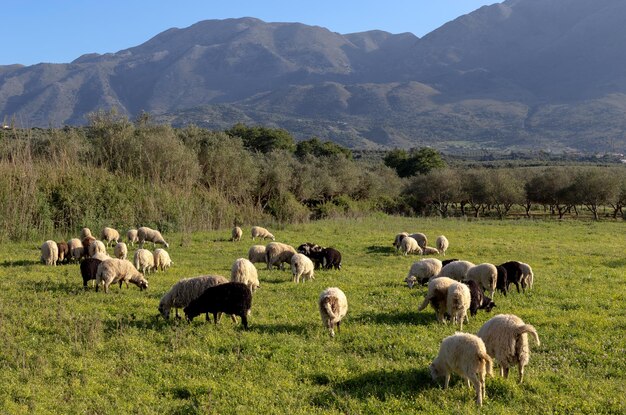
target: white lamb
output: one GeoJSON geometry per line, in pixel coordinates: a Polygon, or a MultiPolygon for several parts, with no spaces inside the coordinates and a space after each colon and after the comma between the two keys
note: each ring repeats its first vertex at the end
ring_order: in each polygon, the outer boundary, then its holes
{"type": "Polygon", "coordinates": [[[139,247],[142,248],[145,241],[153,242],[153,247],[158,243],[163,245],[167,248],[169,248],[169,244],[165,241],[160,232],[157,230],[152,229],[148,227],[140,227],[137,232],[137,235],[139,243],[139,247]]]}
{"type": "Polygon", "coordinates": [[[58,246],[56,242],[52,240],[47,240],[42,244],[41,249],[41,261],[46,265],[51,265],[56,266],[58,260],[59,254],[58,246]]]}
{"type": "Polygon", "coordinates": [[[248,260],[244,258],[238,258],[233,264],[231,268],[231,282],[238,282],[246,284],[250,288],[251,292],[253,292],[260,287],[258,276],[258,272],[255,266],[248,260]]]}
{"type": "Polygon", "coordinates": [[[497,280],[497,269],[495,265],[488,263],[481,263],[483,264],[476,265],[468,270],[466,276],[466,280],[470,280],[474,281],[482,288],[485,293],[490,292],[489,298],[493,298],[494,293],[496,288],[497,280]]]}
{"type": "Polygon", "coordinates": [[[432,247],[427,246],[422,249],[422,254],[425,255],[436,255],[440,253],[438,249],[433,247],[432,247]]]}
{"type": "Polygon", "coordinates": [[[460,326],[459,331],[463,331],[463,320],[469,321],[467,313],[471,304],[471,297],[469,287],[463,283],[455,282],[449,286],[447,294],[447,312],[453,324],[458,322],[460,326]]]}
{"type": "Polygon", "coordinates": [[[105,254],[107,253],[106,248],[103,242],[99,240],[95,240],[89,245],[88,252],[90,257],[92,257],[97,253],[101,253],[105,254]]]}
{"type": "Polygon", "coordinates": [[[305,255],[300,253],[297,253],[292,256],[291,261],[291,268],[293,276],[293,281],[299,284],[301,276],[304,283],[305,280],[314,280],[314,265],[312,260],[305,255]]]}
{"type": "Polygon", "coordinates": [[[155,270],[159,269],[162,271],[166,271],[174,262],[170,259],[169,253],[165,250],[160,248],[155,250],[153,254],[154,262],[154,266],[155,270]]]}
{"type": "Polygon", "coordinates": [[[231,235],[232,233],[232,237],[231,240],[234,241],[240,241],[243,234],[243,230],[240,227],[236,226],[232,229],[231,235]]]}
{"type": "Polygon", "coordinates": [[[421,254],[422,250],[415,239],[409,236],[402,238],[400,246],[400,250],[405,256],[412,253],[417,254],[421,254]]]}
{"type": "Polygon", "coordinates": [[[519,369],[519,383],[523,382],[524,368],[528,363],[530,356],[530,351],[528,343],[528,333],[532,334],[537,344],[540,345],[538,334],[534,327],[523,322],[520,318],[515,315],[509,314],[499,314],[487,321],[480,329],[477,334],[484,341],[487,351],[500,365],[500,374],[507,379],[510,366],[517,365],[519,369]]]}
{"type": "Polygon", "coordinates": [[[101,240],[105,242],[106,242],[106,246],[108,247],[110,242],[115,242],[113,243],[117,244],[120,238],[120,234],[119,233],[116,229],[108,227],[104,227],[102,231],[101,236],[101,240]]]}
{"type": "Polygon", "coordinates": [[[145,275],[146,273],[150,273],[154,268],[154,257],[152,253],[148,250],[140,248],[135,252],[133,262],[135,268],[145,275]]]}
{"type": "Polygon", "coordinates": [[[439,253],[445,256],[445,254],[449,246],[449,244],[448,239],[443,235],[439,235],[436,241],[436,248],[438,249],[439,253]]]}
{"type": "Polygon", "coordinates": [[[415,233],[408,235],[417,241],[420,248],[424,249],[427,245],[427,238],[425,234],[421,233],[417,232],[419,233],[415,233]]]}
{"type": "Polygon", "coordinates": [[[127,231],[127,238],[130,245],[132,246],[139,241],[138,236],[138,230],[136,229],[131,229],[127,231]]]}
{"type": "Polygon", "coordinates": [[[298,252],[292,246],[278,242],[270,242],[266,247],[266,257],[267,269],[271,270],[273,266],[278,266],[282,271],[284,268],[284,263],[290,264],[292,256],[298,252]]]}
{"type": "Polygon", "coordinates": [[[111,284],[118,282],[121,288],[123,282],[125,282],[128,288],[128,281],[136,285],[142,290],[148,288],[148,282],[143,276],[128,260],[123,260],[115,258],[111,258],[100,263],[97,269],[96,278],[96,291],[98,291],[100,285],[103,284],[105,293],[108,293],[108,289],[111,284]]]}
{"type": "Polygon", "coordinates": [[[423,284],[433,277],[439,274],[442,268],[442,262],[435,258],[426,258],[414,263],[411,267],[407,276],[405,279],[409,288],[413,287],[415,283],[423,284]]]}
{"type": "Polygon", "coordinates": [[[127,259],[128,251],[127,245],[123,242],[119,242],[115,245],[114,250],[114,256],[119,259],[127,259]]]}
{"type": "Polygon", "coordinates": [[[468,270],[474,266],[474,264],[468,261],[455,261],[444,265],[439,275],[451,278],[457,281],[463,281],[466,277],[468,270]]]}
{"type": "Polygon", "coordinates": [[[81,240],[77,238],[73,238],[68,241],[68,247],[70,254],[70,258],[74,261],[79,261],[83,256],[84,252],[84,248],[81,240]]]}
{"type": "Polygon", "coordinates": [[[422,303],[418,308],[418,312],[422,310],[430,303],[435,311],[436,313],[437,319],[440,323],[444,322],[444,316],[447,309],[448,288],[457,281],[446,277],[438,277],[430,280],[427,293],[422,303]]]}
{"type": "Polygon", "coordinates": [[[213,276],[209,275],[195,277],[183,279],[174,284],[170,290],[161,298],[158,309],[160,313],[165,319],[169,319],[171,307],[175,309],[176,318],[179,318],[178,309],[186,307],[189,303],[198,297],[208,288],[217,285],[229,282],[225,277],[217,275],[213,276]]]}
{"type": "Polygon", "coordinates": [[[523,292],[526,286],[531,290],[533,287],[534,278],[534,274],[532,268],[528,264],[520,262],[520,268],[522,272],[521,280],[523,292]]]}
{"type": "Polygon", "coordinates": [[[266,247],[263,245],[254,245],[249,249],[248,254],[248,260],[253,263],[266,263],[266,247]]]}
{"type": "Polygon", "coordinates": [[[262,239],[269,238],[273,240],[274,242],[275,238],[274,235],[269,232],[268,230],[262,227],[257,226],[253,226],[251,230],[252,240],[255,240],[256,236],[262,239]]]}
{"type": "Polygon", "coordinates": [[[441,344],[438,355],[431,364],[429,368],[432,377],[435,381],[439,378],[444,377],[444,388],[447,389],[449,384],[449,380],[452,373],[456,373],[466,380],[468,386],[473,385],[476,392],[476,401],[477,405],[482,406],[483,399],[486,399],[486,386],[485,382],[486,374],[492,375],[492,360],[487,353],[485,345],[481,339],[476,335],[464,333],[455,333],[454,335],[444,338],[441,344]]]}
{"type": "Polygon", "coordinates": [[[323,326],[328,328],[331,337],[335,337],[334,327],[337,326],[337,332],[340,333],[340,323],[347,313],[348,307],[347,299],[343,291],[336,287],[330,287],[323,291],[320,295],[318,302],[319,309],[323,326]]]}

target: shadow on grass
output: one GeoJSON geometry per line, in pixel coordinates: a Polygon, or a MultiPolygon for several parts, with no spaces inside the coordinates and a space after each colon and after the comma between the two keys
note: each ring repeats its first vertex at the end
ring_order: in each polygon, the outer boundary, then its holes
{"type": "Polygon", "coordinates": [[[15,261],[5,261],[1,263],[0,264],[1,267],[5,267],[7,268],[12,267],[31,266],[39,264],[42,264],[41,261],[31,260],[17,260],[15,261]]]}
{"type": "Polygon", "coordinates": [[[392,246],[387,246],[373,245],[366,248],[366,253],[371,254],[384,254],[391,255],[396,254],[396,249],[392,246]]]}
{"type": "Polygon", "coordinates": [[[34,281],[21,281],[20,283],[24,289],[32,290],[36,292],[47,292],[71,294],[76,295],[84,292],[82,281],[79,276],[74,283],[68,280],[60,281],[49,280],[32,282],[34,281]]]}
{"type": "Polygon", "coordinates": [[[396,312],[364,314],[351,318],[351,320],[361,323],[366,324],[370,323],[387,325],[400,324],[427,325],[431,324],[436,321],[435,313],[421,312],[414,311],[416,312],[396,312]]]}
{"type": "Polygon", "coordinates": [[[121,315],[104,321],[104,332],[108,334],[114,334],[123,332],[125,329],[129,328],[147,330],[154,330],[159,331],[164,330],[181,325],[189,325],[185,319],[177,320],[170,319],[169,321],[164,319],[156,313],[151,316],[143,318],[139,318],[133,313],[126,315],[121,315]]]}
{"type": "Polygon", "coordinates": [[[251,324],[250,329],[252,331],[260,332],[266,334],[275,334],[282,333],[300,335],[304,335],[308,333],[307,326],[303,325],[291,324],[251,324]]]}
{"type": "Polygon", "coordinates": [[[608,261],[606,262],[606,266],[610,268],[620,268],[626,266],[626,259],[617,259],[619,260],[608,261]]]}

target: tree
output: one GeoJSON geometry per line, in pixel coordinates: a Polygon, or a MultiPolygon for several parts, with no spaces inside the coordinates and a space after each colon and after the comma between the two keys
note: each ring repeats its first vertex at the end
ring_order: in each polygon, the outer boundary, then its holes
{"type": "Polygon", "coordinates": [[[489,202],[488,176],[485,170],[470,170],[461,177],[462,200],[471,206],[474,211],[474,217],[479,218],[480,210],[484,208],[489,202]]]}
{"type": "Polygon", "coordinates": [[[413,176],[417,174],[426,174],[435,169],[445,168],[446,164],[441,157],[440,153],[433,149],[425,147],[418,149],[413,149],[409,152],[402,149],[395,149],[388,152],[385,156],[383,160],[386,166],[390,167],[396,170],[398,176],[403,178],[413,176]]]}
{"type": "Polygon", "coordinates": [[[578,202],[583,204],[593,214],[594,220],[598,220],[598,207],[603,204],[606,204],[616,199],[620,192],[620,185],[619,178],[615,176],[605,168],[601,169],[597,168],[584,168],[576,172],[572,185],[572,192],[578,202]]]}
{"type": "Polygon", "coordinates": [[[243,141],[245,147],[252,151],[257,151],[266,154],[276,150],[285,150],[291,152],[295,152],[295,140],[285,129],[273,129],[265,127],[248,127],[243,124],[238,123],[230,129],[225,131],[229,136],[236,137],[240,137],[243,141]]]}
{"type": "Polygon", "coordinates": [[[487,194],[490,204],[495,207],[500,219],[504,219],[514,204],[521,203],[524,197],[524,189],[522,183],[514,176],[512,172],[508,170],[497,169],[488,171],[487,176],[488,187],[487,194]]]}
{"type": "Polygon", "coordinates": [[[335,155],[342,155],[349,159],[352,159],[352,153],[349,149],[339,145],[331,141],[322,142],[316,137],[311,138],[313,139],[298,142],[296,146],[295,155],[301,159],[310,154],[319,157],[325,157],[335,155]]]}
{"type": "Polygon", "coordinates": [[[409,204],[417,210],[420,210],[424,205],[433,207],[437,210],[441,217],[447,217],[449,206],[453,203],[458,201],[461,195],[461,182],[457,171],[450,169],[437,169],[427,174],[414,177],[406,188],[403,193],[408,199],[409,204]]]}

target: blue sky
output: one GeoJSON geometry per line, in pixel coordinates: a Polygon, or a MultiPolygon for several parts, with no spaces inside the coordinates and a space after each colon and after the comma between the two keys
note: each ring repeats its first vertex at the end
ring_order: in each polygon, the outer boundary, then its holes
{"type": "Polygon", "coordinates": [[[69,62],[86,53],[102,53],[113,52],[140,44],[164,30],[174,27],[183,28],[201,20],[246,17],[255,17],[270,22],[298,22],[325,27],[338,33],[350,33],[378,29],[394,33],[411,32],[421,37],[445,23],[482,6],[499,2],[495,0],[389,0],[384,1],[362,0],[318,0],[314,1],[280,0],[182,0],[175,1],[155,0],[148,1],[139,0],[11,0],[3,2],[0,12],[0,65],[19,63],[29,65],[44,62],[62,63],[69,62]]]}

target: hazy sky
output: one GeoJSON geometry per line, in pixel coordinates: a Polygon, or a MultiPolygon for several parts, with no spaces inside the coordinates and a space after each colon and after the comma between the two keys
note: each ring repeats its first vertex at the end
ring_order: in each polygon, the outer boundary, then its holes
{"type": "Polygon", "coordinates": [[[320,0],[313,1],[281,0],[99,0],[11,0],[2,3],[0,10],[0,65],[19,63],[29,65],[41,62],[66,63],[86,53],[101,53],[114,52],[141,44],[164,30],[174,27],[183,28],[202,20],[244,17],[255,17],[270,22],[297,22],[324,27],[343,34],[378,29],[394,33],[411,32],[420,37],[453,19],[488,4],[498,3],[498,0],[320,0]]]}

